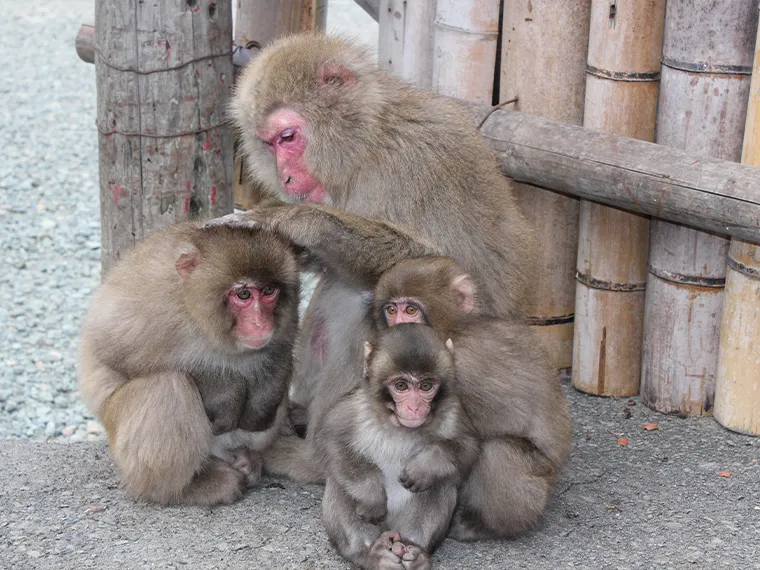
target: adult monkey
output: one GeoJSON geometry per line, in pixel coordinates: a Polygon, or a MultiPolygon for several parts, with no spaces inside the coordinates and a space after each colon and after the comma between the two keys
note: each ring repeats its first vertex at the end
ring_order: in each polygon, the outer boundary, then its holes
{"type": "Polygon", "coordinates": [[[283,38],[266,49],[241,72],[232,103],[232,112],[253,177],[272,194],[299,205],[265,206],[217,221],[231,225],[254,223],[272,227],[312,254],[325,270],[307,311],[296,350],[293,400],[308,407],[310,432],[318,431],[325,412],[337,398],[354,388],[350,378],[361,378],[362,341],[373,336],[366,292],[372,290],[381,274],[403,258],[445,254],[456,260],[476,282],[485,315],[514,318],[522,313],[533,272],[534,234],[519,209],[509,181],[501,173],[491,151],[473,126],[473,118],[454,101],[414,88],[376,68],[363,48],[343,39],[307,34],[283,38]]]}

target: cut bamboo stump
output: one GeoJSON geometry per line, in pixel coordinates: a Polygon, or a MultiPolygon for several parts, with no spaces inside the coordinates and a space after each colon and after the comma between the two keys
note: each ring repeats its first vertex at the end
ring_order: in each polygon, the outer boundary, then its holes
{"type": "Polygon", "coordinates": [[[431,88],[433,84],[433,69],[434,23],[436,11],[436,0],[410,2],[403,0],[380,0],[379,9],[378,66],[422,88],[431,88]]]}
{"type": "MultiPolygon", "coordinates": [[[[516,0],[505,2],[502,27],[502,47],[500,97],[502,102],[518,99],[513,109],[563,122],[580,125],[583,119],[586,55],[588,47],[589,20],[591,0],[571,2],[557,2],[553,0],[516,0]]],[[[534,305],[529,311],[530,321],[549,350],[554,364],[558,368],[571,367],[575,294],[575,271],[578,242],[579,201],[572,197],[541,191],[532,186],[517,184],[516,188],[518,197],[525,213],[535,229],[540,246],[537,263],[539,270],[534,305]]]]}
{"type": "MultiPolygon", "coordinates": [[[[639,392],[643,330],[644,300],[647,269],[649,218],[582,200],[580,212],[572,376],[573,387],[588,393],[618,397],[635,395],[639,392]]],[[[653,142],[655,123],[665,5],[665,0],[658,0],[648,3],[612,3],[608,0],[592,0],[586,86],[584,126],[653,142]]]]}
{"type": "MultiPolygon", "coordinates": [[[[734,431],[754,435],[760,435],[760,247],[738,239],[732,239],[729,250],[720,343],[714,414],[720,424],[734,431]]],[[[760,166],[760,28],[755,46],[754,65],[743,145],[742,162],[752,166],[760,166]]]]}
{"type": "MultiPolygon", "coordinates": [[[[641,393],[646,404],[661,412],[694,415],[710,414],[713,407],[728,240],[690,228],[653,220],[651,226],[649,272],[647,287],[641,393]]],[[[730,160],[740,160],[757,20],[756,0],[669,0],[666,13],[657,135],[657,143],[730,160]]]]}
{"type": "Polygon", "coordinates": [[[104,274],[125,252],[150,232],[187,217],[219,216],[232,211],[232,133],[224,118],[233,76],[230,48],[232,22],[229,3],[206,0],[169,0],[159,3],[148,3],[137,0],[103,0],[96,3],[95,48],[102,238],[102,264],[104,274]]]}
{"type": "Polygon", "coordinates": [[[440,94],[465,100],[488,104],[492,103],[495,68],[499,27],[499,0],[437,0],[434,28],[433,89],[440,94]]]}
{"type": "MultiPolygon", "coordinates": [[[[234,43],[237,50],[246,50],[250,52],[249,57],[255,57],[264,46],[283,35],[300,31],[324,29],[326,24],[327,8],[327,0],[236,0],[234,43]]],[[[236,151],[234,165],[234,199],[235,207],[245,210],[252,208],[266,196],[266,192],[248,176],[244,158],[236,151]]]]}

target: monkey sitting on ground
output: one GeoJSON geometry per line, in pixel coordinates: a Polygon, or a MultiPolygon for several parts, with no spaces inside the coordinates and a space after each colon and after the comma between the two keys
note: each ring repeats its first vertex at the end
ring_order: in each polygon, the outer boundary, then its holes
{"type": "Polygon", "coordinates": [[[431,328],[417,325],[405,325],[382,331],[373,343],[365,343],[364,379],[356,389],[338,401],[328,413],[325,428],[319,435],[327,455],[323,460],[327,477],[322,505],[324,523],[331,541],[343,556],[364,569],[390,569],[424,570],[430,568],[429,555],[445,536],[457,501],[457,488],[477,455],[477,443],[459,401],[457,382],[454,375],[453,353],[455,346],[449,341],[445,344],[431,328]]]}
{"type": "Polygon", "coordinates": [[[79,384],[84,401],[104,425],[116,466],[129,493],[139,499],[159,503],[217,504],[233,502],[241,497],[246,486],[254,485],[261,477],[260,451],[270,444],[287,414],[287,394],[292,368],[292,347],[297,330],[299,282],[296,258],[288,243],[278,235],[260,230],[237,230],[221,227],[201,231],[199,223],[185,222],[150,235],[111,270],[94,297],[84,323],[80,347],[79,384]]]}
{"type": "Polygon", "coordinates": [[[568,452],[571,438],[571,421],[567,403],[556,374],[539,342],[527,325],[487,316],[483,312],[473,279],[449,257],[428,257],[402,261],[382,275],[375,291],[376,326],[380,329],[406,323],[426,324],[445,338],[451,338],[456,349],[455,365],[458,391],[462,406],[470,418],[481,445],[480,455],[460,489],[458,505],[452,521],[450,536],[460,541],[513,536],[535,525],[545,509],[558,471],[568,452]]]}

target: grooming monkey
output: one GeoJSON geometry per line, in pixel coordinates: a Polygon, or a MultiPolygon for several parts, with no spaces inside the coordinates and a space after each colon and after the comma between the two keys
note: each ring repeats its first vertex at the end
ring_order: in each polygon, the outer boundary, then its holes
{"type": "Polygon", "coordinates": [[[236,230],[224,227],[201,230],[198,223],[185,222],[151,234],[112,269],[94,297],[84,323],[80,347],[79,384],[84,401],[105,426],[114,461],[128,492],[138,499],[159,503],[218,504],[240,499],[245,487],[257,483],[261,474],[260,451],[270,444],[287,413],[287,393],[292,367],[292,349],[297,329],[299,287],[297,261],[288,243],[278,235],[260,230],[236,230]]]}
{"type": "Polygon", "coordinates": [[[321,264],[322,276],[305,315],[297,343],[293,387],[293,401],[308,408],[307,453],[319,439],[312,439],[324,426],[324,416],[340,396],[352,390],[361,376],[363,339],[373,336],[372,316],[367,311],[367,298],[382,273],[403,259],[431,255],[447,255],[460,262],[478,288],[481,312],[492,317],[519,316],[525,305],[533,272],[534,234],[519,209],[509,181],[501,173],[492,152],[475,129],[472,117],[454,101],[419,90],[377,68],[361,47],[341,39],[307,34],[276,40],[243,70],[234,92],[232,113],[253,178],[270,193],[294,204],[260,207],[244,214],[224,217],[214,223],[233,225],[259,225],[274,229],[308,252],[321,264]]]}
{"type": "Polygon", "coordinates": [[[382,276],[375,291],[375,307],[376,323],[379,329],[417,323],[428,325],[444,338],[451,338],[456,349],[455,367],[460,400],[481,443],[481,451],[468,477],[460,489],[458,505],[449,535],[461,541],[512,536],[533,526],[540,518],[547,504],[558,471],[568,452],[571,438],[571,422],[567,403],[557,377],[537,339],[527,325],[492,317],[483,311],[474,280],[449,257],[430,257],[402,261],[382,276]]]}
{"type": "Polygon", "coordinates": [[[417,325],[402,325],[380,332],[373,344],[365,343],[364,379],[357,388],[339,400],[327,414],[325,428],[318,435],[328,456],[324,462],[327,478],[322,506],[324,523],[331,541],[343,556],[364,569],[403,569],[421,570],[430,568],[429,555],[445,536],[457,501],[457,487],[477,456],[477,444],[459,400],[453,360],[454,345],[449,341],[445,344],[431,328],[417,325]]]}

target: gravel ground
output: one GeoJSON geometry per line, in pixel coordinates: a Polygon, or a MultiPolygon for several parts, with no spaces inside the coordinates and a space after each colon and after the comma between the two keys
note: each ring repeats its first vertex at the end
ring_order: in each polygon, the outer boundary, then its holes
{"type": "MultiPolygon", "coordinates": [[[[72,45],[79,24],[93,15],[93,0],[2,0],[4,17],[0,21],[0,67],[5,70],[0,109],[0,127],[6,144],[0,171],[0,342],[0,439],[45,438],[72,440],[102,438],[102,429],[82,404],[76,391],[76,350],[78,331],[91,293],[100,281],[100,241],[95,68],[79,60],[72,45]]],[[[327,30],[355,36],[374,46],[377,41],[377,25],[351,0],[331,0],[327,30]]]]}

